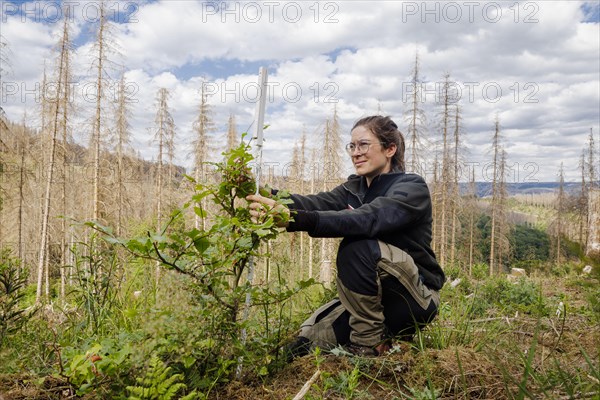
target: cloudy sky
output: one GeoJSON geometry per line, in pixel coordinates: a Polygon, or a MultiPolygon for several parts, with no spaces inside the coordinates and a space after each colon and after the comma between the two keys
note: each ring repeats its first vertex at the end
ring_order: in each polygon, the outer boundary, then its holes
{"type": "MultiPolygon", "coordinates": [[[[196,118],[202,82],[209,93],[215,124],[214,143],[222,145],[229,115],[236,115],[239,132],[247,130],[254,117],[257,75],[260,65],[269,68],[269,96],[267,104],[264,159],[276,173],[284,173],[295,143],[305,131],[311,146],[319,146],[326,119],[337,109],[346,143],[352,123],[361,117],[379,112],[392,116],[405,131],[412,69],[418,52],[424,91],[422,106],[427,115],[427,157],[433,161],[434,143],[439,140],[437,93],[447,73],[460,95],[465,165],[476,166],[477,180],[485,180],[495,116],[499,118],[508,159],[509,182],[555,181],[562,161],[567,180],[579,180],[578,163],[592,127],[597,145],[600,141],[600,1],[442,1],[243,1],[211,2],[170,0],[154,1],[108,1],[107,6],[112,23],[111,34],[114,40],[111,75],[116,79],[124,68],[131,101],[133,146],[144,158],[152,159],[157,153],[151,141],[157,90],[163,87],[170,90],[169,104],[177,126],[178,163],[191,166],[192,121],[196,118]]],[[[6,43],[2,98],[0,103],[11,120],[19,121],[26,110],[30,126],[39,126],[39,95],[45,63],[50,69],[61,27],[59,1],[0,1],[0,33],[6,43]]],[[[99,8],[97,1],[64,1],[70,11],[74,41],[74,99],[80,117],[74,127],[74,138],[84,144],[89,133],[92,102],[89,95],[94,34],[99,8]]],[[[431,161],[424,168],[431,172],[431,161]]]]}

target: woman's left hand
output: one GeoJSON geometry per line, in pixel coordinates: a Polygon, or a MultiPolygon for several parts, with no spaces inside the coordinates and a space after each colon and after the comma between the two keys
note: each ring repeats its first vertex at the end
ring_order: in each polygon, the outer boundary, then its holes
{"type": "Polygon", "coordinates": [[[273,216],[275,223],[278,227],[285,227],[289,226],[290,212],[289,208],[281,204],[270,198],[254,194],[246,196],[246,200],[250,203],[248,207],[251,215],[256,222],[262,219],[268,214],[274,215],[273,216]]]}

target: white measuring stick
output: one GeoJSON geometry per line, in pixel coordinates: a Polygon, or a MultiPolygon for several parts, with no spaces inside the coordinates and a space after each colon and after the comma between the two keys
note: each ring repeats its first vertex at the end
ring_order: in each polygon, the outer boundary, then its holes
{"type": "MultiPolygon", "coordinates": [[[[256,174],[256,193],[258,196],[259,192],[262,164],[262,157],[264,118],[266,102],[267,88],[267,70],[264,66],[259,68],[259,77],[258,82],[260,91],[255,113],[255,119],[254,124],[255,128],[254,133],[252,138],[254,142],[255,148],[256,174]]],[[[244,322],[248,319],[251,303],[251,296],[249,290],[246,294],[244,310],[242,320],[244,322]]],[[[250,256],[248,263],[248,281],[252,286],[254,270],[254,257],[250,256]]],[[[236,368],[236,378],[241,378],[243,356],[238,357],[238,364],[236,368]]],[[[241,340],[242,344],[246,344],[247,334],[246,330],[244,327],[241,332],[241,340]]]]}
{"type": "Polygon", "coordinates": [[[255,144],[256,177],[256,194],[259,194],[259,188],[262,170],[262,151],[264,139],[263,135],[264,123],[264,118],[267,93],[267,83],[268,75],[266,67],[260,67],[259,72],[259,77],[258,81],[259,87],[259,98],[256,107],[255,116],[253,140],[255,144]]]}

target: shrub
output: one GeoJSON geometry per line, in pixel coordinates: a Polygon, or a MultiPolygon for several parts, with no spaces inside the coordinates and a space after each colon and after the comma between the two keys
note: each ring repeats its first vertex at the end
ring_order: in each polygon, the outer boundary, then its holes
{"type": "Polygon", "coordinates": [[[518,311],[528,313],[534,313],[539,312],[546,315],[545,303],[539,287],[535,283],[528,279],[522,278],[515,282],[509,282],[506,278],[502,276],[487,281],[481,288],[481,295],[486,303],[497,305],[506,312],[511,313],[518,311]]]}
{"type": "Polygon", "coordinates": [[[23,276],[19,276],[19,262],[8,256],[8,250],[4,250],[2,255],[0,255],[0,347],[1,349],[7,337],[18,332],[29,319],[32,314],[27,311],[22,304],[25,294],[24,289],[26,285],[26,278],[23,276]]]}
{"type": "MultiPolygon", "coordinates": [[[[289,329],[282,310],[288,300],[296,293],[312,284],[312,280],[299,282],[291,288],[278,274],[278,280],[262,287],[253,286],[245,279],[261,244],[276,237],[280,230],[277,226],[279,215],[269,211],[258,222],[252,219],[244,198],[257,190],[248,164],[252,159],[248,145],[241,143],[239,147],[227,152],[223,161],[214,165],[223,179],[217,183],[199,183],[188,177],[196,187],[191,200],[172,213],[168,222],[159,232],[147,232],[143,236],[130,239],[116,237],[109,228],[91,222],[86,224],[103,234],[104,239],[110,244],[122,246],[136,257],[157,262],[165,269],[180,274],[190,296],[189,303],[196,313],[184,325],[164,323],[168,331],[177,331],[166,340],[155,338],[152,351],[159,355],[175,355],[174,369],[185,370],[187,374],[198,378],[192,387],[210,390],[217,383],[231,379],[235,370],[238,376],[242,364],[261,376],[268,373],[268,368],[278,356],[282,340],[289,329]],[[186,213],[190,209],[197,217],[204,220],[201,228],[186,228],[186,213]],[[204,204],[211,200],[220,211],[208,220],[204,204]],[[194,343],[193,349],[184,355],[188,343],[194,343]],[[253,329],[259,333],[251,338],[248,333],[253,329]]],[[[274,196],[279,203],[287,203],[284,192],[274,196]]],[[[163,313],[162,318],[173,318],[163,313]]]]}

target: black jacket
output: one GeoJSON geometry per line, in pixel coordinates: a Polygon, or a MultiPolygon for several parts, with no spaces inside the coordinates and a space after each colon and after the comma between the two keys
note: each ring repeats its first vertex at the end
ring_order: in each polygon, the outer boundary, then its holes
{"type": "Polygon", "coordinates": [[[432,289],[440,290],[445,280],[444,273],[437,261],[431,247],[432,206],[429,191],[426,183],[419,175],[400,172],[393,172],[377,176],[367,188],[365,177],[351,175],[345,183],[328,192],[322,192],[315,195],[291,195],[293,202],[290,206],[294,219],[286,230],[291,231],[307,231],[312,237],[360,237],[377,239],[400,248],[412,256],[419,269],[425,284],[432,289]]]}

